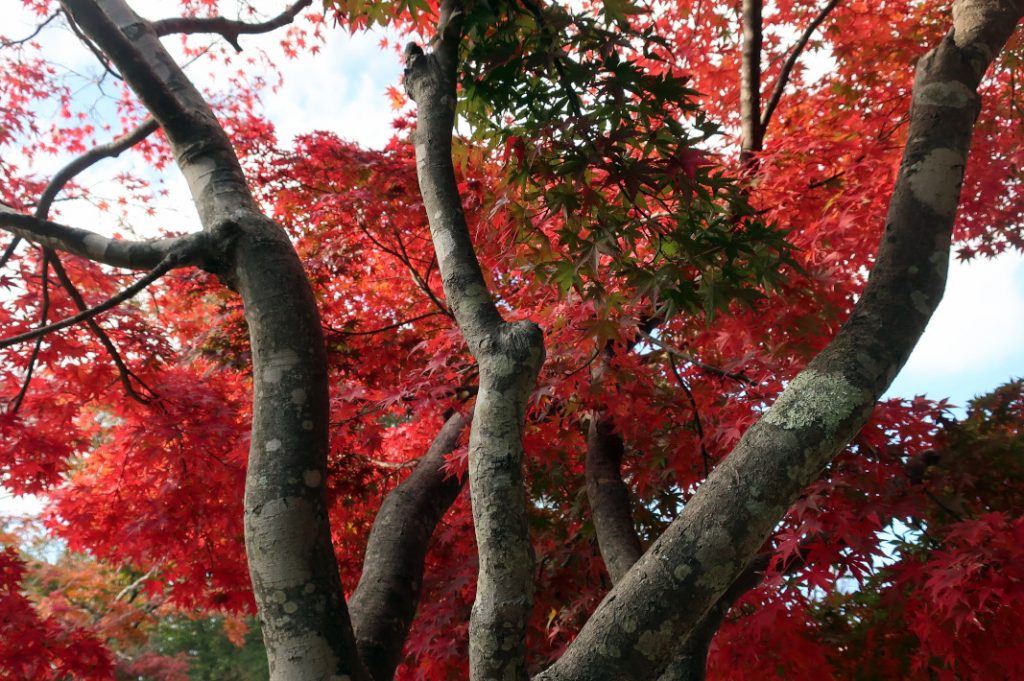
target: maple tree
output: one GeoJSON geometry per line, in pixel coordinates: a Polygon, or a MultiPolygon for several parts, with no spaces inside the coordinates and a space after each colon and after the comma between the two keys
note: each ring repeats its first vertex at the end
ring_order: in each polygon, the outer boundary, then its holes
{"type": "Polygon", "coordinates": [[[181,677],[173,658],[111,656],[130,647],[121,628],[139,615],[121,595],[126,583],[165,612],[258,613],[273,679],[483,679],[904,678],[1011,678],[1024,672],[1013,642],[1021,630],[1021,382],[1008,383],[954,422],[941,401],[880,399],[940,302],[951,244],[963,259],[1021,247],[1019,180],[1019,0],[767,2],[581,3],[336,0],[317,8],[301,0],[274,17],[225,18],[212,2],[183,2],[184,16],[148,22],[121,0],[30,0],[41,26],[73,29],[120,87],[114,119],[97,123],[35,37],[5,38],[0,143],[20,153],[0,159],[0,226],[12,235],[2,259],[2,485],[50,499],[44,522],[77,558],[56,577],[8,547],[0,556],[0,671],[29,678],[181,677]],[[385,24],[409,39],[393,140],[373,151],[316,130],[283,144],[260,112],[260,85],[235,53],[249,35],[282,31],[285,53],[318,50],[334,21],[353,31],[385,24]],[[124,152],[162,172],[175,163],[189,185],[202,228],[189,234],[169,223],[161,240],[111,238],[50,219],[62,192],[123,213],[153,192],[146,171],[124,176],[113,204],[74,182],[83,169],[124,152]],[[228,64],[227,90],[201,94],[169,50],[176,35],[183,59],[228,64]],[[833,62],[832,78],[807,79],[800,64],[815,48],[833,62]],[[80,571],[101,617],[67,605],[80,571]],[[32,172],[33,159],[58,152],[74,158],[50,178],[32,172]],[[28,598],[19,588],[27,570],[59,586],[28,598]]]}

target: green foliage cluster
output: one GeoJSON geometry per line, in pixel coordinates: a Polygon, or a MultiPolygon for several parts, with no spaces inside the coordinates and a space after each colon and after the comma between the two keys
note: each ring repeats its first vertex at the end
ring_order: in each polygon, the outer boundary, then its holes
{"type": "Polygon", "coordinates": [[[225,635],[223,617],[193,619],[174,617],[163,619],[152,635],[152,643],[158,652],[169,657],[182,653],[187,654],[190,681],[265,681],[269,676],[269,669],[258,621],[251,617],[243,648],[237,646],[225,635]]]}

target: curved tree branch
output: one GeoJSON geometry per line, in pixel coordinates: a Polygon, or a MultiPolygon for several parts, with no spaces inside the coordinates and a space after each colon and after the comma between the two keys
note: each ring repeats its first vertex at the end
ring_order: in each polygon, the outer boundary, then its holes
{"type": "Polygon", "coordinates": [[[258,209],[230,140],[206,101],[162,45],[151,24],[138,16],[123,0],[61,0],[76,24],[108,56],[166,134],[176,161],[188,185],[204,228],[202,234],[214,256],[210,264],[242,297],[249,330],[253,362],[253,419],[246,481],[244,526],[249,567],[273,681],[348,677],[355,681],[369,680],[356,647],[332,544],[324,486],[328,449],[329,405],[327,359],[317,306],[305,272],[285,231],[258,209]]]}
{"type": "MultiPolygon", "coordinates": [[[[21,388],[9,406],[8,413],[15,413],[19,410],[30,385],[34,372],[35,365],[41,349],[43,336],[39,335],[37,339],[29,358],[21,388]]],[[[49,289],[49,278],[48,273],[50,265],[50,254],[45,251],[41,263],[41,299],[39,328],[45,327],[47,321],[50,304],[49,289]]]]}
{"type": "Polygon", "coordinates": [[[368,540],[361,578],[349,601],[349,607],[360,652],[374,679],[391,679],[401,658],[401,652],[418,605],[425,558],[434,529],[463,487],[463,481],[444,471],[445,456],[455,449],[470,419],[456,411],[445,423],[425,454],[408,477],[387,495],[374,521],[368,540]]]}
{"type": "Polygon", "coordinates": [[[188,253],[194,260],[187,262],[178,262],[177,266],[199,264],[207,254],[199,245],[207,240],[197,234],[174,238],[139,241],[108,238],[94,232],[19,213],[0,204],[0,228],[45,247],[74,254],[102,264],[133,269],[153,269],[172,253],[188,253]]]}
{"type": "Polygon", "coordinates": [[[136,127],[111,141],[88,150],[72,160],[54,175],[44,190],[35,209],[35,216],[42,219],[47,217],[54,200],[70,181],[80,173],[104,159],[115,158],[128,149],[136,145],[158,129],[158,124],[154,119],[148,118],[136,127]]]}
{"type": "Polygon", "coordinates": [[[176,253],[171,253],[160,264],[135,282],[114,296],[97,305],[82,311],[77,314],[54,323],[34,329],[30,331],[0,340],[0,349],[37,338],[92,318],[115,307],[121,303],[135,296],[156,280],[181,263],[186,256],[180,256],[176,253]]]}
{"type": "MultiPolygon", "coordinates": [[[[75,158],[57,172],[45,188],[34,210],[34,216],[41,220],[47,220],[53,202],[66,185],[77,175],[101,160],[119,156],[122,152],[140,142],[157,129],[156,121],[150,118],[134,129],[108,143],[95,147],[75,158]]],[[[92,316],[84,320],[104,347],[117,368],[122,384],[130,397],[143,403],[149,400],[135,389],[131,379],[150,390],[126,365],[113,342],[92,316]]],[[[81,295],[71,281],[57,253],[52,249],[44,247],[44,263],[51,264],[61,284],[81,312],[85,312],[88,307],[81,295]]],[[[32,377],[34,363],[39,351],[42,336],[37,341],[30,360],[22,390],[14,404],[17,409],[32,377]]],[[[9,249],[11,253],[17,246],[20,237],[16,235],[9,249]]],[[[44,309],[48,302],[45,297],[47,280],[44,275],[44,309]]]]}
{"type": "Polygon", "coordinates": [[[312,4],[312,0],[298,0],[277,16],[262,22],[247,22],[218,16],[210,17],[173,17],[150,22],[154,32],[160,37],[175,34],[190,34],[207,33],[220,34],[237,52],[242,50],[238,40],[239,36],[266,33],[291,24],[302,10],[312,4]]]}
{"type": "MultiPolygon", "coordinates": [[[[95,318],[90,317],[85,321],[113,361],[118,372],[120,380],[127,394],[133,399],[142,403],[148,403],[155,393],[149,386],[128,367],[112,340],[99,324],[95,318]],[[135,380],[147,394],[140,393],[131,381],[135,380]]],[[[58,256],[50,250],[53,270],[62,286],[79,310],[83,312],[88,309],[88,305],[70,278],[58,256]]]]}
{"type": "Polygon", "coordinates": [[[479,564],[476,596],[470,620],[470,678],[474,681],[497,679],[520,681],[527,679],[525,637],[533,596],[533,553],[529,538],[522,467],[522,436],[527,402],[544,357],[542,331],[532,322],[505,322],[490,295],[471,240],[459,194],[452,157],[452,138],[454,131],[458,53],[464,9],[458,0],[442,1],[434,52],[426,54],[414,43],[406,47],[405,87],[417,105],[417,124],[414,136],[418,181],[429,224],[447,302],[480,369],[479,387],[469,445],[469,479],[479,564]]]}
{"type": "Polygon", "coordinates": [[[767,413],[749,428],[728,458],[719,464],[673,523],[604,600],[560,659],[537,677],[538,681],[639,681],[653,678],[681,637],[691,632],[742,571],[799,494],[864,425],[874,406],[908,358],[940,300],[944,291],[952,230],[973,129],[980,106],[977,90],[982,76],[1024,15],[1024,0],[956,0],[952,32],[917,64],[908,141],[891,201],[884,236],[864,294],[833,341],[790,384],[767,413]]]}
{"type": "Polygon", "coordinates": [[[791,51],[781,70],[769,99],[761,115],[760,122],[760,128],[763,136],[779,103],[792,71],[806,46],[817,29],[838,5],[841,0],[830,0],[815,17],[807,27],[791,51]]]}

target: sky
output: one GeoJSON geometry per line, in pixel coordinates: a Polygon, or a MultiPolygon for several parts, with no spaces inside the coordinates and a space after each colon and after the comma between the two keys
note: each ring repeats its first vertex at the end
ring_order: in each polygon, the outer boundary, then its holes
{"type": "MultiPolygon", "coordinates": [[[[1024,255],[1006,254],[994,260],[976,260],[969,263],[952,262],[946,294],[926,332],[887,396],[949,398],[951,403],[962,408],[972,396],[989,391],[1012,377],[1024,376],[1024,255]]],[[[294,60],[284,59],[277,36],[242,36],[243,55],[263,48],[281,71],[283,86],[263,99],[267,117],[275,124],[279,141],[286,145],[295,135],[314,130],[328,130],[369,147],[382,147],[392,135],[391,121],[395,115],[385,89],[399,82],[402,67],[396,50],[380,48],[381,34],[353,34],[331,30],[319,54],[303,54],[294,60]]],[[[172,168],[164,177],[169,196],[158,205],[158,219],[180,230],[198,228],[186,189],[179,175],[172,168]]],[[[55,28],[40,35],[51,57],[74,69],[93,69],[94,58],[64,31],[55,28]]],[[[61,204],[61,218],[68,222],[92,227],[109,223],[96,231],[112,232],[117,225],[109,225],[111,217],[86,204],[61,204]]],[[[117,160],[98,165],[81,179],[103,191],[119,169],[128,169],[134,161],[129,153],[117,160]]],[[[35,499],[14,499],[0,489],[0,514],[38,513],[41,504],[35,499]]],[[[131,3],[146,18],[160,18],[171,3],[147,0],[131,3]]],[[[2,31],[16,37],[19,33],[13,26],[22,24],[28,34],[32,18],[15,14],[2,31]]],[[[216,88],[217,77],[199,69],[189,72],[200,84],[216,88]]],[[[65,159],[37,160],[36,169],[44,174],[62,165],[65,159]]],[[[255,2],[277,12],[285,2],[255,2]]],[[[145,220],[142,207],[129,219],[145,220]]]]}

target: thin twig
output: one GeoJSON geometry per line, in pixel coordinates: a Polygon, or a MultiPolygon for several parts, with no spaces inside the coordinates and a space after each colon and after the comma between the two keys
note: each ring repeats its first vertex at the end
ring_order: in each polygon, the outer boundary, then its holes
{"type": "MultiPolygon", "coordinates": [[[[26,368],[26,373],[19,391],[11,403],[7,413],[13,414],[18,411],[26,395],[34,373],[34,368],[42,346],[43,338],[39,337],[35,343],[26,368]]],[[[39,327],[45,327],[47,319],[50,303],[48,272],[50,264],[50,253],[44,250],[41,266],[41,303],[39,327]]]]}
{"type": "MultiPolygon", "coordinates": [[[[68,24],[72,31],[81,42],[92,52],[106,72],[118,80],[123,81],[123,78],[118,72],[114,70],[106,56],[95,44],[81,29],[77,24],[71,14],[65,9],[60,10],[64,13],[68,24]]],[[[103,77],[101,76],[101,82],[103,77]]]]}
{"type": "Polygon", "coordinates": [[[40,24],[39,24],[31,34],[25,38],[17,40],[4,41],[0,43],[0,47],[6,48],[26,43],[32,40],[54,19],[58,16],[59,12],[55,12],[50,15],[40,24]]]}
{"type": "Polygon", "coordinates": [[[334,334],[345,336],[359,336],[372,335],[390,330],[419,321],[423,319],[441,314],[441,312],[435,311],[431,311],[415,317],[390,324],[386,326],[366,331],[344,331],[325,324],[325,327],[334,334]]]}
{"type": "Polygon", "coordinates": [[[72,160],[55,174],[41,195],[35,210],[36,217],[46,219],[54,200],[72,179],[101,160],[115,157],[140,142],[158,129],[158,123],[150,117],[133,129],[107,143],[94,147],[72,160]]]}
{"type": "Polygon", "coordinates": [[[661,348],[668,353],[672,354],[699,368],[712,374],[731,379],[741,383],[753,386],[757,385],[757,382],[751,379],[741,372],[736,373],[727,371],[715,366],[707,364],[694,357],[694,356],[675,347],[642,331],[637,331],[642,337],[661,348]]]}
{"type": "Polygon", "coordinates": [[[12,346],[68,327],[96,316],[135,296],[182,261],[179,253],[170,253],[155,267],[135,282],[113,297],[95,306],[55,323],[4,339],[0,340],[0,349],[12,346]]]}
{"type": "MultiPolygon", "coordinates": [[[[85,320],[90,329],[104,347],[117,369],[122,385],[130,397],[141,403],[149,403],[156,395],[155,391],[127,366],[113,341],[94,318],[90,318],[85,320]],[[137,391],[132,383],[133,378],[149,395],[144,395],[137,391]]],[[[70,278],[57,254],[51,251],[53,269],[63,287],[80,311],[84,312],[88,309],[88,305],[70,278]]]]}
{"type": "Polygon", "coordinates": [[[186,34],[211,33],[220,35],[237,51],[243,51],[237,39],[240,35],[266,33],[290,24],[304,8],[312,4],[312,0],[299,0],[275,17],[266,21],[254,23],[228,19],[220,16],[206,17],[174,17],[155,21],[150,25],[159,37],[177,33],[186,34]]]}
{"type": "Polygon", "coordinates": [[[784,89],[787,84],[792,71],[801,54],[804,50],[813,34],[821,24],[835,8],[841,0],[830,0],[826,6],[820,11],[808,26],[795,45],[783,66],[770,98],[761,116],[760,123],[762,133],[766,130],[773,114],[781,99],[784,89]]]}
{"type": "Polygon", "coordinates": [[[17,248],[21,241],[21,237],[16,235],[15,235],[10,243],[0,258],[0,268],[3,268],[12,256],[17,248]]]}
{"type": "Polygon", "coordinates": [[[699,444],[702,457],[705,478],[710,474],[709,455],[705,442],[705,435],[697,403],[691,389],[680,373],[675,363],[672,353],[666,353],[669,364],[674,375],[678,383],[690,401],[693,413],[692,420],[696,430],[699,440],[699,444]]]}

